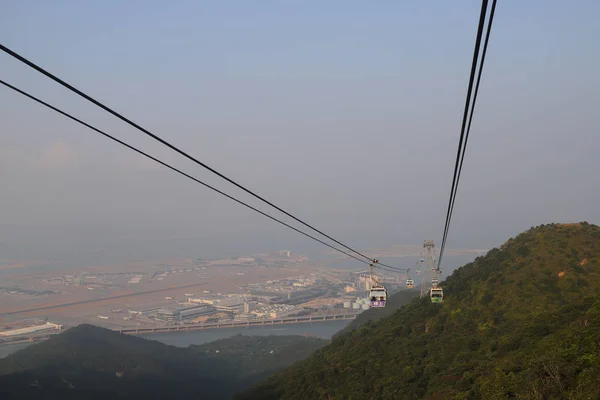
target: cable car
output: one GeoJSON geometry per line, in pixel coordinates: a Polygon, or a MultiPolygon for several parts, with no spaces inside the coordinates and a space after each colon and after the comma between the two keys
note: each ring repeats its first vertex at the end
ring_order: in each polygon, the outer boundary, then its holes
{"type": "Polygon", "coordinates": [[[387,298],[387,292],[384,286],[373,286],[370,291],[370,300],[371,307],[385,307],[387,298]]]}
{"type": "Polygon", "coordinates": [[[439,284],[439,280],[434,278],[435,279],[432,279],[431,283],[433,287],[437,287],[439,284]]]}
{"type": "Polygon", "coordinates": [[[442,303],[443,301],[443,292],[441,288],[439,287],[433,287],[435,288],[431,288],[430,292],[431,302],[434,303],[442,303]]]}
{"type": "Polygon", "coordinates": [[[414,288],[414,280],[411,279],[407,279],[406,284],[407,288],[411,289],[414,288]]]}
{"type": "Polygon", "coordinates": [[[421,257],[420,262],[424,262],[424,258],[422,258],[421,257]]]}

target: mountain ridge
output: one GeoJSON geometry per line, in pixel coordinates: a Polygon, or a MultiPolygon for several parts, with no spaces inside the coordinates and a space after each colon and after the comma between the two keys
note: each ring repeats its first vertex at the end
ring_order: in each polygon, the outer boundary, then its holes
{"type": "Polygon", "coordinates": [[[390,316],[340,336],[311,356],[278,373],[236,398],[242,400],[283,398],[288,399],[449,399],[577,399],[600,398],[600,324],[600,227],[583,222],[576,224],[548,224],[532,228],[453,272],[443,283],[445,303],[433,304],[426,298],[415,299],[390,316]]]}
{"type": "Polygon", "coordinates": [[[171,346],[152,340],[123,334],[95,326],[84,324],[70,329],[43,342],[29,346],[0,360],[0,398],[31,398],[37,396],[45,398],[153,398],[157,396],[165,398],[187,398],[200,396],[204,399],[229,399],[236,392],[246,388],[297,360],[304,358],[326,344],[327,340],[297,336],[236,336],[200,345],[183,348],[171,346]]]}

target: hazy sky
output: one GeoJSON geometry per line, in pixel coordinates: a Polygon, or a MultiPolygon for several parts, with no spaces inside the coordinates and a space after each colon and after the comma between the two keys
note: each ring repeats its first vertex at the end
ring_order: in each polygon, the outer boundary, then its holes
{"type": "MultiPolygon", "coordinates": [[[[359,248],[421,243],[426,237],[441,240],[480,6],[480,1],[269,1],[52,1],[0,0],[0,41],[222,172],[346,243],[359,248]]],[[[499,2],[448,244],[452,247],[492,247],[530,226],[551,222],[581,221],[600,222],[600,156],[600,96],[598,1],[503,0],[499,2]]],[[[281,248],[313,252],[321,247],[167,170],[158,168],[126,149],[6,89],[0,88],[0,257],[92,257],[109,254],[117,258],[230,255],[281,248]]],[[[249,199],[238,191],[5,54],[0,54],[0,77],[234,194],[249,199]]]]}

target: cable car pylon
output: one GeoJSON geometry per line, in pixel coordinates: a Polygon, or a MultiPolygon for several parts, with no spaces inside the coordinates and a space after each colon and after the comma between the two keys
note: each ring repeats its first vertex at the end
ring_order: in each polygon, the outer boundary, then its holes
{"type": "Polygon", "coordinates": [[[421,262],[424,264],[421,285],[420,296],[423,297],[427,296],[430,297],[433,303],[441,303],[443,300],[443,293],[442,289],[439,285],[440,283],[441,273],[436,262],[436,257],[434,245],[434,240],[424,240],[423,249],[421,255],[421,262]]]}

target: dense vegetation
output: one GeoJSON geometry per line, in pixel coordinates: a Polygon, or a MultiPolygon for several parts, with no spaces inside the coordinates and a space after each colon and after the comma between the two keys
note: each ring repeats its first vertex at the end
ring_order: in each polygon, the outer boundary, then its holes
{"type": "Polygon", "coordinates": [[[39,344],[35,344],[0,360],[0,398],[95,398],[99,399],[126,398],[179,398],[230,399],[234,393],[247,388],[278,370],[306,357],[328,342],[324,340],[297,336],[275,336],[249,337],[240,335],[198,346],[179,348],[163,344],[159,342],[126,335],[89,325],[80,325],[39,344]]]}
{"type": "Polygon", "coordinates": [[[275,375],[238,398],[243,399],[421,399],[600,399],[600,227],[586,223],[565,225],[551,224],[531,229],[455,271],[443,284],[445,300],[442,304],[433,304],[427,299],[416,299],[391,316],[335,338],[330,345],[318,351],[312,356],[275,375]]]}

